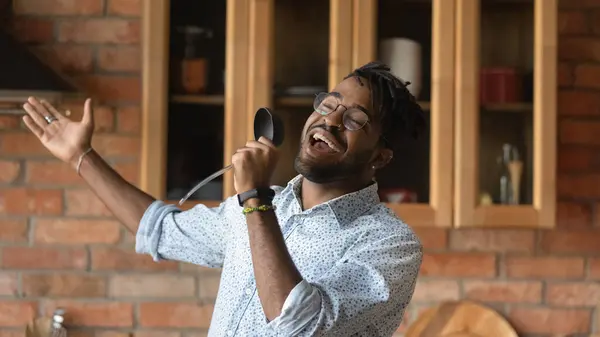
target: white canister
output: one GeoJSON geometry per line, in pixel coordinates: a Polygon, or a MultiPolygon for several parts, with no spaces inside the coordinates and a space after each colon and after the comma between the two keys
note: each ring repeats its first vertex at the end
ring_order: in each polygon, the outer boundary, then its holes
{"type": "Polygon", "coordinates": [[[393,74],[402,80],[410,82],[408,89],[417,99],[421,90],[422,81],[421,45],[417,42],[413,40],[405,38],[389,38],[387,39],[382,39],[379,46],[379,50],[380,60],[389,66],[393,74]]]}

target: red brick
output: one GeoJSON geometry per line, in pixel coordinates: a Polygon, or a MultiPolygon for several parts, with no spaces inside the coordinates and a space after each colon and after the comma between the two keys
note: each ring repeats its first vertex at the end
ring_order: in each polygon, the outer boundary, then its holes
{"type": "Polygon", "coordinates": [[[88,189],[73,189],[65,191],[66,210],[65,213],[68,216],[80,216],[84,215],[95,216],[112,216],[112,213],[108,209],[92,191],[88,189]]]}
{"type": "Polygon", "coordinates": [[[600,153],[594,148],[564,145],[566,146],[560,146],[558,150],[558,168],[560,172],[579,172],[592,170],[596,171],[600,171],[600,153]]]}
{"type": "Polygon", "coordinates": [[[582,11],[574,10],[569,11],[559,11],[558,16],[558,29],[560,34],[581,34],[585,33],[589,30],[588,26],[588,19],[586,13],[582,11]]]}
{"type": "Polygon", "coordinates": [[[9,300],[3,299],[0,303],[0,327],[18,327],[22,329],[28,322],[37,316],[37,304],[34,302],[9,300]]]}
{"type": "MultiPolygon", "coordinates": [[[[199,277],[198,288],[198,297],[201,299],[210,301],[214,302],[217,296],[220,283],[220,275],[214,276],[206,275],[199,277]]],[[[442,296],[444,292],[441,291],[437,292],[438,298],[442,296]]],[[[445,294],[448,294],[452,290],[450,285],[450,289],[447,288],[448,292],[445,294]]],[[[434,291],[429,287],[425,287],[430,289],[430,291],[434,291]]]]}
{"type": "Polygon", "coordinates": [[[445,249],[447,246],[448,238],[448,234],[445,229],[435,228],[429,228],[419,227],[414,229],[416,234],[419,238],[422,244],[424,249],[429,250],[434,250],[445,249]]]}
{"type": "Polygon", "coordinates": [[[80,219],[37,219],[34,234],[34,240],[38,243],[53,244],[57,243],[70,244],[87,244],[100,243],[113,244],[118,242],[120,238],[120,223],[116,221],[104,220],[80,219]]]}
{"type": "Polygon", "coordinates": [[[16,330],[12,329],[9,329],[5,330],[0,330],[0,337],[26,337],[25,332],[21,329],[16,330]]]}
{"type": "Polygon", "coordinates": [[[178,264],[172,261],[166,261],[154,262],[150,256],[135,253],[132,249],[127,249],[116,247],[91,247],[91,260],[92,270],[103,271],[176,271],[178,268],[178,264]]]}
{"type": "Polygon", "coordinates": [[[592,227],[592,207],[587,203],[563,202],[559,202],[557,205],[557,228],[582,229],[592,227]]]}
{"type": "Polygon", "coordinates": [[[140,297],[163,298],[190,298],[195,297],[196,293],[195,288],[195,279],[193,276],[179,275],[159,275],[137,274],[126,274],[122,275],[115,275],[110,278],[110,288],[109,297],[140,297]]]}
{"type": "Polygon", "coordinates": [[[495,255],[478,253],[424,253],[423,261],[419,275],[426,276],[459,277],[492,277],[496,276],[496,260],[495,255]]]}
{"type": "Polygon", "coordinates": [[[450,246],[451,250],[470,251],[505,252],[509,251],[530,252],[534,250],[534,234],[532,231],[514,230],[495,230],[473,229],[455,230],[450,232],[450,246]]]}
{"type": "Polygon", "coordinates": [[[600,98],[598,93],[586,91],[568,90],[559,90],[557,100],[557,110],[560,115],[571,116],[600,116],[600,98]]]}
{"type": "Polygon", "coordinates": [[[108,14],[122,15],[139,16],[141,11],[141,0],[108,0],[108,14]]]}
{"type": "Polygon", "coordinates": [[[141,126],[141,112],[139,106],[131,106],[125,107],[119,109],[117,113],[117,129],[119,132],[136,134],[137,136],[140,132],[141,126]]]}
{"type": "MultiPolygon", "coordinates": [[[[124,337],[182,337],[181,333],[177,332],[169,331],[136,331],[133,336],[121,336],[124,337]]],[[[202,334],[197,335],[195,334],[186,333],[184,337],[205,337],[206,335],[207,334],[202,335],[202,334]]],[[[122,337],[120,336],[113,336],[116,337],[122,337]]],[[[106,337],[104,336],[99,336],[102,337],[106,337]]],[[[112,337],[110,336],[105,336],[108,337],[112,337]]]]}
{"type": "Polygon", "coordinates": [[[589,278],[597,280],[598,279],[600,279],[600,258],[590,258],[589,263],[589,278]]]}
{"type": "Polygon", "coordinates": [[[600,61],[600,39],[592,37],[565,37],[560,39],[560,43],[558,45],[558,56],[560,60],[587,61],[600,61]]]}
{"type": "MultiPolygon", "coordinates": [[[[109,132],[114,131],[115,117],[114,109],[108,106],[94,106],[94,116],[95,136],[99,132],[109,132]]],[[[83,114],[84,102],[69,102],[71,103],[61,105],[60,109],[65,111],[68,110],[70,111],[69,119],[76,121],[81,121],[83,114]]]]}
{"type": "Polygon", "coordinates": [[[54,40],[54,20],[30,17],[18,17],[20,18],[13,19],[11,23],[11,31],[19,41],[29,43],[46,43],[54,40]]]}
{"type": "Polygon", "coordinates": [[[115,47],[107,46],[98,50],[98,64],[99,68],[106,71],[127,72],[137,72],[140,70],[141,60],[140,51],[138,47],[133,47],[125,46],[115,47]]]}
{"type": "Polygon", "coordinates": [[[600,145],[600,137],[596,137],[600,132],[600,122],[594,121],[586,121],[564,120],[560,122],[560,139],[561,143],[566,144],[591,145],[600,145]]]}
{"type": "Polygon", "coordinates": [[[102,101],[115,101],[138,102],[141,97],[141,85],[140,78],[135,76],[124,76],[95,75],[91,76],[83,76],[78,79],[82,86],[94,93],[94,97],[102,101]]]}
{"type": "Polygon", "coordinates": [[[110,134],[99,134],[94,137],[92,141],[92,145],[97,152],[103,157],[110,156],[135,156],[139,155],[140,147],[140,141],[139,137],[110,134]]]}
{"type": "Polygon", "coordinates": [[[139,20],[132,20],[112,18],[102,18],[104,19],[66,20],[59,23],[58,32],[58,41],[63,42],[94,43],[110,43],[129,44],[138,43],[140,39],[140,27],[139,20]]]}
{"type": "Polygon", "coordinates": [[[20,127],[21,119],[19,116],[11,115],[0,115],[0,130],[8,130],[17,129],[20,127]]]}
{"type": "Polygon", "coordinates": [[[22,291],[24,296],[29,297],[84,297],[88,298],[95,297],[105,297],[107,292],[107,282],[105,277],[82,274],[59,274],[55,273],[47,274],[26,274],[22,275],[22,291]]]}
{"type": "Polygon", "coordinates": [[[19,296],[18,289],[18,277],[16,273],[8,273],[4,272],[0,274],[0,296],[12,296],[17,297],[19,296]]]}
{"type": "Polygon", "coordinates": [[[508,277],[513,278],[558,279],[574,279],[583,277],[585,266],[583,258],[577,257],[539,257],[517,256],[508,256],[505,261],[506,267],[506,273],[508,277]]]}
{"type": "Polygon", "coordinates": [[[65,315],[65,326],[91,327],[105,327],[116,328],[133,327],[133,306],[131,303],[115,302],[94,302],[72,301],[49,301],[45,306],[47,314],[51,314],[57,307],[63,308],[69,315],[65,315]]]}
{"type": "Polygon", "coordinates": [[[509,311],[509,321],[514,327],[520,335],[525,334],[548,334],[554,336],[561,334],[568,334],[585,333],[589,332],[591,321],[591,314],[590,310],[582,309],[562,309],[540,308],[516,307],[509,311]]]}
{"type": "Polygon", "coordinates": [[[591,64],[579,64],[575,69],[575,77],[574,86],[582,88],[600,89],[600,66],[591,64]]]}
{"type": "Polygon", "coordinates": [[[0,213],[20,215],[28,215],[32,214],[41,215],[57,215],[62,214],[63,205],[62,200],[62,190],[24,188],[20,187],[18,188],[9,188],[0,190],[0,213]]]}
{"type": "Polygon", "coordinates": [[[4,184],[13,182],[19,177],[20,171],[21,166],[19,161],[11,160],[4,160],[0,159],[0,183],[4,184]]]}
{"type": "Polygon", "coordinates": [[[92,71],[93,65],[93,56],[91,47],[87,46],[65,45],[55,45],[51,46],[45,46],[37,47],[33,50],[39,57],[59,71],[68,74],[84,73],[92,71]]]}
{"type": "Polygon", "coordinates": [[[522,281],[505,281],[501,280],[489,281],[464,281],[463,286],[465,297],[468,299],[485,302],[518,303],[540,303],[542,298],[542,286],[541,282],[522,281]]]}
{"type": "Polygon", "coordinates": [[[103,0],[13,0],[13,6],[15,14],[38,15],[87,15],[102,14],[103,10],[103,0]]]}
{"type": "Polygon", "coordinates": [[[600,252],[600,245],[597,244],[600,242],[600,231],[582,230],[573,231],[556,230],[556,231],[542,232],[542,239],[540,244],[541,248],[545,252],[553,253],[578,254],[591,254],[600,252]]]}
{"type": "Polygon", "coordinates": [[[449,301],[458,300],[460,296],[460,290],[458,282],[455,280],[418,280],[412,299],[412,302],[429,302],[434,303],[444,301],[449,301]]]}
{"type": "Polygon", "coordinates": [[[31,155],[52,157],[51,153],[43,146],[38,138],[29,132],[16,132],[12,133],[8,133],[0,134],[0,154],[10,155],[27,156],[31,155]]]}
{"type": "Polygon", "coordinates": [[[87,252],[83,249],[61,248],[39,247],[3,247],[1,256],[2,269],[47,269],[82,270],[87,267],[87,252]]]}
{"type": "Polygon", "coordinates": [[[16,243],[21,242],[26,242],[28,235],[28,225],[26,219],[6,218],[0,218],[0,241],[16,243]]]}
{"type": "Polygon", "coordinates": [[[558,85],[561,86],[568,86],[572,85],[574,79],[573,78],[573,67],[568,63],[564,62],[560,62],[558,65],[557,70],[557,77],[558,85]]]}
{"type": "Polygon", "coordinates": [[[141,327],[149,327],[156,328],[161,327],[165,328],[169,327],[184,328],[207,328],[209,327],[213,309],[212,305],[201,305],[193,303],[141,303],[139,309],[139,323],[141,327]]]}
{"type": "Polygon", "coordinates": [[[559,175],[557,182],[557,190],[560,197],[575,198],[596,198],[600,197],[600,174],[589,174],[567,175],[559,175]]]}
{"type": "Polygon", "coordinates": [[[596,283],[549,283],[546,288],[546,302],[551,305],[562,306],[573,306],[575,307],[588,306],[592,307],[597,306],[600,301],[600,284],[596,283]]]}
{"type": "Polygon", "coordinates": [[[136,185],[139,180],[139,166],[137,162],[123,162],[121,163],[116,163],[113,167],[124,179],[133,184],[136,185]]]}
{"type": "Polygon", "coordinates": [[[75,169],[66,163],[56,160],[48,160],[46,161],[28,161],[26,167],[26,182],[29,184],[41,185],[39,184],[54,185],[82,185],[85,183],[83,179],[77,175],[75,169]]]}

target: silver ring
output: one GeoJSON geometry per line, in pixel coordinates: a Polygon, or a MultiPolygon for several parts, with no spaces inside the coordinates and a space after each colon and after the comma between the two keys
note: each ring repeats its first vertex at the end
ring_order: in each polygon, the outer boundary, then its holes
{"type": "Polygon", "coordinates": [[[44,119],[48,122],[46,123],[50,124],[54,121],[58,119],[57,118],[53,116],[44,116],[44,119]]]}

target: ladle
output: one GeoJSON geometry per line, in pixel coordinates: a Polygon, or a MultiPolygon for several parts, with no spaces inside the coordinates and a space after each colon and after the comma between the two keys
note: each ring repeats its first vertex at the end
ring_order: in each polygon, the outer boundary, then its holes
{"type": "MultiPolygon", "coordinates": [[[[272,141],[275,146],[278,146],[282,144],[284,137],[284,128],[283,123],[279,117],[271,112],[268,108],[263,107],[257,110],[254,119],[254,134],[255,140],[258,140],[262,135],[272,141]]],[[[199,189],[214,179],[222,175],[233,167],[231,164],[212,174],[200,182],[193,188],[179,201],[179,205],[181,205],[192,195],[199,189]]]]}

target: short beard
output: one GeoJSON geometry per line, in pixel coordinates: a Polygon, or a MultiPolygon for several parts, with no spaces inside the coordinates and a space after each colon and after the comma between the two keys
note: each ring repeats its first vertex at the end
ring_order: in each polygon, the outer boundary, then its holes
{"type": "Polygon", "coordinates": [[[361,179],[361,178],[368,166],[372,155],[371,151],[365,151],[338,163],[324,165],[320,165],[312,161],[310,162],[305,161],[301,156],[302,149],[300,149],[294,163],[295,170],[306,179],[317,184],[329,184],[336,183],[341,181],[361,179]]]}

